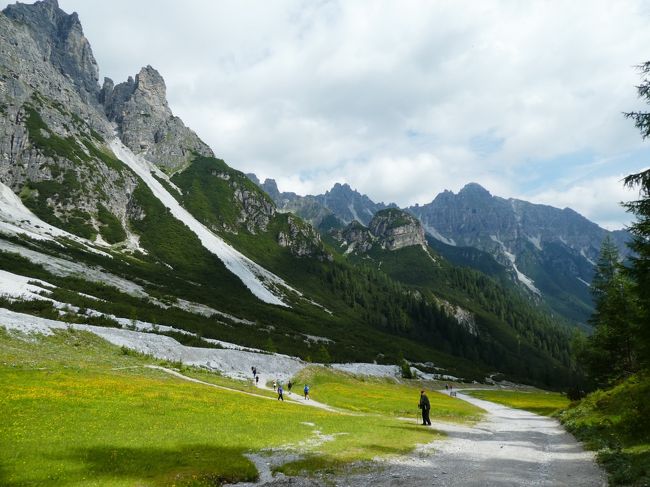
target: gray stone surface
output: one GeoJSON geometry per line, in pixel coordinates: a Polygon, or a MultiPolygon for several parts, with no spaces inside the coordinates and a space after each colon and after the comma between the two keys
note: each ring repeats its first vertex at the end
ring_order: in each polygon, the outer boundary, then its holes
{"type": "Polygon", "coordinates": [[[173,115],[166,99],[166,85],[160,73],[150,66],[146,66],[133,78],[129,77],[127,81],[115,86],[111,79],[106,78],[98,98],[103,104],[107,117],[117,124],[119,135],[123,143],[135,153],[140,154],[164,170],[169,173],[182,169],[190,163],[195,153],[204,156],[214,156],[212,151],[192,130],[185,126],[181,119],[173,115]]]}

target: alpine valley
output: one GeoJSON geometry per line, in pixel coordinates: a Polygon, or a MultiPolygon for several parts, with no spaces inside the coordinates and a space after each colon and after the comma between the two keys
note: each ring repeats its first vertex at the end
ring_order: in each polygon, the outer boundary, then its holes
{"type": "Polygon", "coordinates": [[[11,4],[0,15],[0,270],[1,306],[17,314],[104,327],[149,329],[195,347],[215,347],[222,341],[317,362],[372,362],[398,365],[405,359],[421,371],[479,381],[497,374],[511,380],[559,388],[570,386],[574,372],[570,351],[571,337],[593,311],[589,287],[602,240],[609,234],[624,253],[627,233],[606,231],[573,211],[496,197],[477,184],[469,184],[458,193],[443,192],[426,205],[401,209],[393,204],[378,203],[339,183],[324,195],[306,196],[280,192],[273,180],[260,181],[233,168],[219,158],[168,106],[164,78],[150,65],[123,82],[98,79],[98,67],[77,15],[63,13],[55,0],[44,0],[31,5],[11,4]]]}

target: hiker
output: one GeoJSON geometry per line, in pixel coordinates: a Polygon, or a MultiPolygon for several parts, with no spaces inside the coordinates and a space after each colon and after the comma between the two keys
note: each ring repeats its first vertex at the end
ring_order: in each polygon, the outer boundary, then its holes
{"type": "Polygon", "coordinates": [[[259,380],[259,376],[257,376],[259,375],[255,376],[255,380],[256,386],[258,386],[259,380]]]}
{"type": "Polygon", "coordinates": [[[423,425],[432,425],[429,416],[430,406],[430,402],[424,390],[421,390],[421,394],[419,404],[418,406],[421,411],[422,415],[423,425]]]}
{"type": "Polygon", "coordinates": [[[446,383],[445,386],[445,388],[448,392],[449,388],[449,384],[446,383]]]}
{"type": "Polygon", "coordinates": [[[274,380],[273,383],[273,390],[276,391],[277,385],[277,380],[274,380]]]}
{"type": "Polygon", "coordinates": [[[287,389],[288,387],[289,394],[291,394],[292,385],[293,385],[291,381],[290,379],[287,385],[287,389]]]}
{"type": "Polygon", "coordinates": [[[306,384],[305,383],[304,390],[304,394],[305,400],[309,400],[309,390],[310,390],[308,385],[306,384]]]}
{"type": "Polygon", "coordinates": [[[253,376],[256,377],[257,375],[257,371],[256,367],[253,366],[252,369],[253,376]]]}
{"type": "Polygon", "coordinates": [[[279,385],[277,390],[278,394],[278,400],[280,400],[284,401],[283,394],[283,389],[281,385],[279,385]]]}

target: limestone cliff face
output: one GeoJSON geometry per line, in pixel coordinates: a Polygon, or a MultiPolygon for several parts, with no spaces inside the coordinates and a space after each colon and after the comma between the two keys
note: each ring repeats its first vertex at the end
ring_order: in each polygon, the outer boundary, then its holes
{"type": "Polygon", "coordinates": [[[344,228],[333,235],[346,249],[346,253],[366,253],[374,247],[392,251],[411,246],[426,246],[424,231],[418,220],[411,215],[402,210],[394,208],[377,211],[367,227],[363,226],[360,222],[354,221],[344,228]]]}
{"type": "Polygon", "coordinates": [[[337,234],[337,238],[346,248],[346,254],[353,252],[363,254],[371,250],[376,240],[374,236],[367,227],[364,226],[359,222],[355,220],[337,234]]]}
{"type": "Polygon", "coordinates": [[[84,101],[95,103],[98,91],[98,76],[99,70],[88,41],[84,36],[81,24],[76,13],[68,15],[59,8],[56,0],[42,0],[31,5],[19,3],[7,6],[3,13],[16,24],[24,26],[28,31],[43,57],[70,80],[84,101]]]}
{"type": "Polygon", "coordinates": [[[105,78],[98,100],[103,104],[107,117],[117,125],[120,138],[132,151],[143,156],[170,174],[184,167],[191,161],[194,153],[205,156],[215,156],[211,150],[192,130],[185,126],[181,119],[173,115],[167,103],[165,82],[159,72],[150,66],[145,66],[135,77],[115,86],[111,79],[105,78]]]}
{"type": "Polygon", "coordinates": [[[392,208],[377,212],[370,222],[369,227],[370,232],[377,238],[382,248],[389,250],[397,250],[406,247],[417,245],[426,246],[424,231],[419,221],[415,218],[402,210],[392,208]]]}
{"type": "Polygon", "coordinates": [[[293,215],[286,215],[287,221],[286,230],[281,230],[278,234],[277,238],[278,244],[282,247],[289,248],[292,254],[298,257],[313,257],[318,259],[331,261],[333,259],[331,255],[324,250],[319,234],[310,224],[306,223],[293,215]]]}
{"type": "MultiPolygon", "coordinates": [[[[0,181],[21,196],[25,204],[47,222],[91,239],[103,230],[108,213],[122,223],[126,223],[131,194],[137,183],[136,177],[114,159],[104,142],[113,132],[97,100],[97,67],[88,42],[85,38],[76,15],[68,15],[59,9],[55,1],[50,0],[29,5],[16,4],[6,8],[0,18],[0,181]]],[[[120,226],[112,219],[113,229],[120,226]]],[[[119,241],[119,231],[112,234],[119,241]]]]}

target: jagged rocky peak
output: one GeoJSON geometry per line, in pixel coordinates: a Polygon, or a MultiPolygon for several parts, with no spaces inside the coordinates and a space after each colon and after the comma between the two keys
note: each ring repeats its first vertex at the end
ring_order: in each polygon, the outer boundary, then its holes
{"type": "Polygon", "coordinates": [[[489,191],[479,184],[474,182],[470,182],[461,189],[458,194],[470,195],[487,196],[491,196],[491,193],[489,191]]]}
{"type": "Polygon", "coordinates": [[[276,181],[274,179],[266,178],[263,184],[259,185],[275,202],[279,201],[281,198],[281,194],[278,188],[276,181]]]}
{"type": "Polygon", "coordinates": [[[88,102],[96,103],[99,87],[98,82],[99,70],[90,45],[83,32],[77,13],[68,14],[59,8],[57,0],[44,0],[29,4],[17,3],[6,7],[2,12],[10,19],[27,27],[43,55],[43,58],[47,59],[63,73],[71,79],[80,95],[88,102]]]}
{"type": "Polygon", "coordinates": [[[141,154],[167,172],[174,172],[186,166],[196,154],[213,157],[213,152],[192,130],[185,126],[181,119],[173,115],[166,98],[166,87],[163,77],[151,65],[142,68],[135,78],[129,77],[127,81],[117,85],[109,78],[105,79],[99,98],[109,119],[117,124],[120,137],[123,143],[136,153],[141,154]]]}
{"type": "Polygon", "coordinates": [[[413,216],[402,210],[394,208],[389,208],[376,213],[369,225],[369,230],[378,240],[383,248],[389,250],[396,250],[415,245],[426,246],[424,231],[419,221],[413,216]]]}

